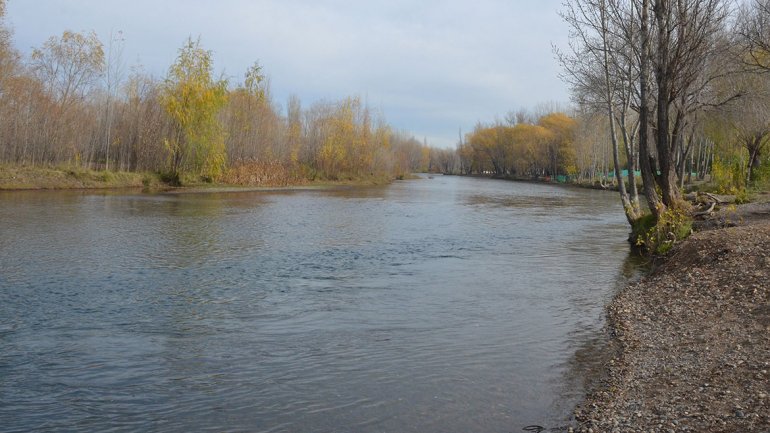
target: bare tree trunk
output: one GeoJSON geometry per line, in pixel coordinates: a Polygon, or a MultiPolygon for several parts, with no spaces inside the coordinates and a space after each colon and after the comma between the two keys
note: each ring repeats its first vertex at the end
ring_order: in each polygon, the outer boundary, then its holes
{"type": "Polygon", "coordinates": [[[634,147],[634,137],[636,136],[639,124],[635,125],[630,134],[629,134],[626,122],[626,114],[628,107],[626,107],[624,112],[621,114],[620,119],[623,140],[627,157],[627,163],[628,177],[630,193],[630,201],[635,213],[637,214],[637,218],[641,217],[642,213],[639,198],[638,189],[636,183],[636,153],[634,147]]]}
{"type": "Polygon", "coordinates": [[[751,143],[747,146],[749,151],[749,159],[747,164],[747,168],[746,185],[748,187],[752,179],[752,173],[755,168],[759,167],[760,163],[760,153],[762,144],[763,136],[756,136],[749,139],[751,143]]]}
{"type": "MultiPolygon", "coordinates": [[[[690,155],[688,168],[687,173],[687,183],[690,184],[692,183],[692,173],[694,169],[694,164],[695,158],[694,154],[695,152],[691,150],[689,155],[690,155]]],[[[691,147],[693,141],[693,137],[691,135],[690,141],[690,145],[691,147]]]]}
{"type": "Polygon", "coordinates": [[[649,29],[649,0],[642,0],[641,13],[641,42],[640,65],[640,93],[639,116],[640,121],[639,140],[640,166],[645,194],[651,212],[656,221],[665,210],[665,206],[661,202],[655,189],[655,181],[649,146],[649,124],[648,87],[649,53],[650,48],[649,29]]]}
{"type": "Polygon", "coordinates": [[[605,0],[602,0],[600,4],[601,24],[601,33],[603,45],[603,67],[608,120],[610,124],[610,133],[612,146],[615,175],[618,185],[619,192],[626,216],[629,224],[633,225],[639,217],[637,211],[631,202],[623,178],[619,156],[619,148],[615,122],[615,116],[613,104],[613,86],[610,79],[608,45],[607,13],[605,0]]]}
{"type": "Polygon", "coordinates": [[[656,64],[655,77],[657,86],[656,105],[656,126],[657,130],[656,145],[658,152],[658,161],[661,173],[659,179],[659,185],[661,189],[663,202],[668,207],[675,207],[679,199],[676,184],[676,177],[675,168],[672,160],[670,127],[670,107],[671,81],[672,77],[670,53],[670,20],[671,12],[670,0],[654,0],[654,10],[658,34],[657,39],[656,64]]]}

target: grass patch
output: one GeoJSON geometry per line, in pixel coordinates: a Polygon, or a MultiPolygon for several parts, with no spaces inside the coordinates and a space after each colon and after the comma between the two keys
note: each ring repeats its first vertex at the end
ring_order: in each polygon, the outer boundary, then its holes
{"type": "Polygon", "coordinates": [[[104,188],[150,188],[162,186],[163,182],[157,174],[145,172],[136,173],[130,172],[95,171],[76,167],[59,167],[18,165],[2,164],[0,168],[0,190],[39,189],[81,189],[104,188]]]}
{"type": "MultiPolygon", "coordinates": [[[[383,174],[371,173],[363,175],[348,173],[326,173],[305,165],[297,164],[283,164],[279,162],[249,162],[228,168],[222,177],[218,179],[218,183],[224,185],[254,187],[281,187],[311,185],[385,185],[392,181],[393,177],[383,174]]],[[[188,184],[183,178],[183,184],[188,184]]]]}
{"type": "Polygon", "coordinates": [[[254,163],[230,168],[216,182],[212,179],[189,173],[170,173],[97,171],[71,166],[33,166],[6,164],[0,164],[0,190],[69,189],[128,188],[160,189],[172,187],[188,187],[213,188],[225,186],[250,187],[287,187],[311,185],[316,186],[372,186],[389,184],[394,178],[383,174],[352,175],[348,174],[329,176],[305,166],[284,165],[275,163],[254,163]]]}

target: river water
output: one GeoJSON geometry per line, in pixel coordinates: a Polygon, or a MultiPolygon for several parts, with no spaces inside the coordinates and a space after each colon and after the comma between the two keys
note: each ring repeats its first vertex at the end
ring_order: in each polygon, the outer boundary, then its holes
{"type": "Polygon", "coordinates": [[[382,187],[327,190],[185,194],[160,194],[88,192],[2,192],[0,201],[0,431],[451,432],[514,432],[533,424],[551,428],[565,426],[601,353],[603,309],[618,285],[635,272],[626,241],[627,227],[615,193],[481,179],[440,176],[382,187]]]}

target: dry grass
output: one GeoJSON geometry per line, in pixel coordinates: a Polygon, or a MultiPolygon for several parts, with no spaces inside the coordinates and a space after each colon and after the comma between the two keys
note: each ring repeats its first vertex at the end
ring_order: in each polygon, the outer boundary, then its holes
{"type": "Polygon", "coordinates": [[[383,185],[391,182],[394,178],[381,174],[370,174],[365,176],[344,174],[338,174],[334,176],[329,176],[303,165],[288,165],[275,162],[249,162],[229,168],[218,182],[222,184],[229,185],[255,187],[279,187],[313,185],[383,185]]]}
{"type": "Polygon", "coordinates": [[[308,182],[308,178],[302,175],[301,170],[278,163],[274,162],[250,162],[229,168],[219,180],[219,183],[244,186],[269,187],[278,187],[298,185],[304,184],[308,182]]]}
{"type": "MultiPolygon", "coordinates": [[[[160,174],[145,172],[118,172],[96,171],[75,167],[52,167],[0,164],[0,190],[62,189],[138,188],[163,189],[172,188],[171,184],[164,182],[160,174]]],[[[229,168],[223,176],[213,185],[190,175],[181,181],[185,187],[228,186],[267,188],[304,186],[379,185],[390,183],[393,179],[385,175],[353,176],[337,176],[333,179],[306,167],[264,162],[251,162],[229,168]]]]}
{"type": "Polygon", "coordinates": [[[52,167],[22,166],[2,164],[0,168],[0,190],[39,189],[84,189],[107,188],[135,188],[159,186],[161,182],[157,175],[150,173],[117,172],[95,171],[72,167],[52,167]]]}

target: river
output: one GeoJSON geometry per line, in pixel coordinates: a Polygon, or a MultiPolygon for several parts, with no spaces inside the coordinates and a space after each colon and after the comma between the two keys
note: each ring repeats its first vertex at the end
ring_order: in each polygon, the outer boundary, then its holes
{"type": "Polygon", "coordinates": [[[441,176],[380,187],[260,192],[199,193],[79,192],[0,192],[0,431],[461,432],[514,432],[533,424],[552,428],[566,425],[596,365],[593,353],[601,351],[604,305],[635,268],[626,240],[628,229],[616,193],[483,179],[441,176]]]}

